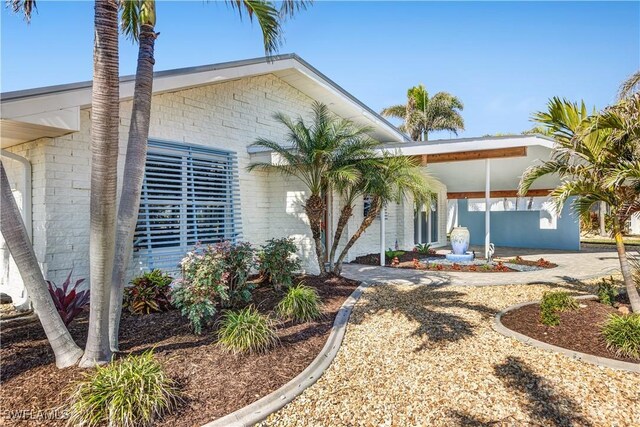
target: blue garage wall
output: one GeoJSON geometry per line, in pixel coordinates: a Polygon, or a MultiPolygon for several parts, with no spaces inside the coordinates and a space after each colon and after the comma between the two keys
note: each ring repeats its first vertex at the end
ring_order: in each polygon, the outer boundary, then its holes
{"type": "MultiPolygon", "coordinates": [[[[540,215],[539,211],[494,211],[490,212],[491,230],[491,242],[497,246],[525,248],[555,249],[564,250],[580,250],[580,235],[578,218],[572,211],[570,203],[566,203],[557,222],[557,229],[539,229],[540,215]]],[[[484,245],[485,231],[485,212],[468,212],[468,201],[464,199],[458,199],[458,224],[468,228],[471,236],[470,240],[472,245],[484,245]]]]}

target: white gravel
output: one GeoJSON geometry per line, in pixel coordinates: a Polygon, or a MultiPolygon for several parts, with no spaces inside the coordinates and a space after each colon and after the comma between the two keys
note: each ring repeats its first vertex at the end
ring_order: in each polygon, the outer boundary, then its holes
{"type": "MultiPolygon", "coordinates": [[[[280,411],[269,417],[262,426],[417,426],[492,425],[631,426],[640,426],[640,375],[602,368],[529,346],[494,332],[491,325],[494,314],[512,304],[537,299],[552,286],[534,285],[493,286],[480,288],[385,285],[368,289],[355,308],[341,350],[333,363],[317,383],[280,411]]],[[[562,285],[573,290],[579,290],[573,285],[562,285]]]]}

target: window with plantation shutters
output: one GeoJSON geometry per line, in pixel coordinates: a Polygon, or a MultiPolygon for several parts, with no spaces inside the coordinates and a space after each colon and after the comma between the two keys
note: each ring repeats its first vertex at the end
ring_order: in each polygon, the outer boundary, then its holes
{"type": "Polygon", "coordinates": [[[138,262],[145,268],[153,269],[176,270],[181,259],[197,243],[214,243],[227,240],[235,242],[240,236],[241,231],[236,153],[195,146],[149,140],[140,207],[134,241],[134,249],[138,262]]]}

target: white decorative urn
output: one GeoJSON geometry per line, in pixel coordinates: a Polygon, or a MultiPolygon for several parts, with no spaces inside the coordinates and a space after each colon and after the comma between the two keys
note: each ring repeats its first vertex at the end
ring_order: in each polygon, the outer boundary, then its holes
{"type": "Polygon", "coordinates": [[[465,254],[469,248],[470,238],[470,233],[466,227],[454,227],[450,234],[450,240],[452,248],[452,253],[459,255],[465,254]]]}

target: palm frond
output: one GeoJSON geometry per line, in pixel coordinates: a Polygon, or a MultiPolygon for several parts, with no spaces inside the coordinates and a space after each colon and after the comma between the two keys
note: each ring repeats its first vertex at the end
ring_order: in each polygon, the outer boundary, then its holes
{"type": "Polygon", "coordinates": [[[634,73],[626,80],[621,84],[618,95],[619,99],[621,99],[629,97],[635,93],[638,93],[640,90],[640,69],[634,73]]]}
{"type": "Polygon", "coordinates": [[[37,5],[36,0],[7,0],[7,6],[11,8],[14,13],[21,13],[24,15],[24,19],[29,23],[34,11],[38,12],[37,11],[37,5]]]}
{"type": "Polygon", "coordinates": [[[280,20],[281,15],[279,10],[275,8],[273,2],[262,0],[227,0],[227,3],[234,9],[238,11],[240,18],[246,13],[251,21],[255,18],[260,26],[262,33],[265,53],[270,56],[278,50],[282,43],[282,32],[280,20]]]}

